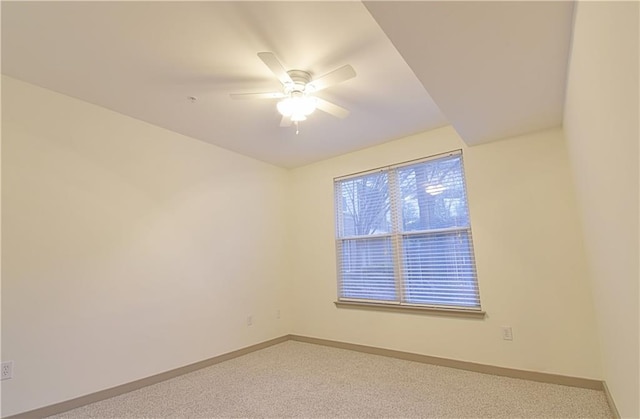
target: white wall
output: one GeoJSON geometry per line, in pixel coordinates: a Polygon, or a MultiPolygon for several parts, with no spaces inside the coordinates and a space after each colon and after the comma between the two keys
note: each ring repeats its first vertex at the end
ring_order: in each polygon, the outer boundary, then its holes
{"type": "Polygon", "coordinates": [[[292,198],[294,242],[293,290],[294,312],[293,332],[297,334],[506,367],[598,379],[601,375],[592,301],[585,273],[585,261],[578,221],[574,190],[571,182],[563,132],[558,129],[475,147],[467,148],[452,128],[446,127],[292,170],[292,198]],[[333,178],[339,176],[460,148],[463,149],[481,300],[487,316],[482,320],[422,314],[410,314],[338,308],[334,304],[337,290],[334,233],[333,178]],[[513,326],[514,341],[501,340],[502,325],[513,326]]]}
{"type": "Polygon", "coordinates": [[[9,415],[55,403],[179,367],[288,333],[286,237],[288,180],[286,171],[53,92],[2,77],[2,243],[2,360],[14,360],[14,379],[2,382],[2,416],[9,415]],[[254,326],[246,326],[246,315],[253,314],[254,326]],[[276,319],[276,310],[282,309],[282,319],[276,319]]]}
{"type": "Polygon", "coordinates": [[[575,12],[573,45],[569,69],[564,124],[578,196],[596,308],[602,351],[603,376],[622,417],[640,418],[639,351],[639,282],[638,207],[639,173],[638,169],[639,117],[639,31],[638,27],[640,7],[638,2],[579,2],[575,12]]]}

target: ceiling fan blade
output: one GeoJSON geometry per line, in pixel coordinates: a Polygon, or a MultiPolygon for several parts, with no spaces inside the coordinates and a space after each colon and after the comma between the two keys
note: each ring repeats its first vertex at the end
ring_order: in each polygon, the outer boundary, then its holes
{"type": "Polygon", "coordinates": [[[274,74],[282,84],[293,83],[291,78],[275,55],[270,52],[261,52],[257,54],[259,57],[267,66],[274,74]]]}
{"type": "Polygon", "coordinates": [[[341,67],[314,80],[310,83],[315,89],[316,91],[321,90],[352,78],[356,76],[355,70],[349,65],[344,65],[346,66],[341,67]]]}
{"type": "Polygon", "coordinates": [[[317,101],[317,108],[323,111],[339,118],[343,118],[347,117],[350,113],[348,110],[332,103],[320,98],[316,97],[317,101]]]}
{"type": "Polygon", "coordinates": [[[280,123],[280,127],[287,127],[291,126],[292,122],[291,118],[286,116],[283,116],[280,123]]]}
{"type": "Polygon", "coordinates": [[[266,93],[250,93],[230,94],[231,99],[276,99],[286,97],[282,92],[268,92],[266,93]]]}

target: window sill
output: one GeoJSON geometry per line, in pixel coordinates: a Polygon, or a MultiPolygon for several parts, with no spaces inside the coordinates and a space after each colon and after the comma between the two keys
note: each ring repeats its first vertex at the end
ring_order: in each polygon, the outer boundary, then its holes
{"type": "Polygon", "coordinates": [[[486,316],[486,312],[479,310],[469,310],[452,308],[417,306],[378,303],[354,301],[335,301],[334,303],[337,308],[377,310],[420,314],[469,318],[482,319],[486,316]]]}

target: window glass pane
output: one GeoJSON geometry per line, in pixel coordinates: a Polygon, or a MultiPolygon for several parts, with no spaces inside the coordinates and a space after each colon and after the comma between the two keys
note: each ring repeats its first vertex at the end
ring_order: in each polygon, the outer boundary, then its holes
{"type": "Polygon", "coordinates": [[[428,160],[383,168],[378,171],[335,180],[335,189],[339,298],[400,304],[453,307],[478,310],[480,305],[461,153],[452,152],[428,160]]]}
{"type": "Polygon", "coordinates": [[[470,234],[468,230],[450,232],[408,235],[402,237],[404,282],[404,300],[409,303],[452,306],[479,307],[479,300],[476,282],[476,275],[470,234]]]}
{"type": "Polygon", "coordinates": [[[340,199],[338,219],[338,237],[362,236],[389,233],[391,231],[390,214],[390,206],[387,171],[376,173],[340,181],[336,184],[336,199],[340,199]]]}
{"type": "Polygon", "coordinates": [[[340,241],[338,251],[341,258],[339,269],[339,274],[341,279],[340,290],[341,297],[346,298],[392,301],[396,300],[392,240],[388,237],[351,239],[340,241]]]}
{"type": "Polygon", "coordinates": [[[459,156],[455,156],[402,167],[398,169],[398,178],[401,200],[402,227],[403,231],[416,231],[469,226],[469,219],[467,207],[466,196],[461,160],[459,156]]]}

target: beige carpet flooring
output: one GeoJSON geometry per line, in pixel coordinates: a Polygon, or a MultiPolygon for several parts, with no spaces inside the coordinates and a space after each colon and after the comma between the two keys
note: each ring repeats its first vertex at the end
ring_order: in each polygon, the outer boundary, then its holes
{"type": "Polygon", "coordinates": [[[277,345],[142,389],[57,415],[52,418],[209,418],[232,417],[255,418],[327,418],[342,417],[357,418],[374,417],[397,418],[597,418],[612,417],[603,392],[483,374],[292,341],[288,341],[277,345]]]}

